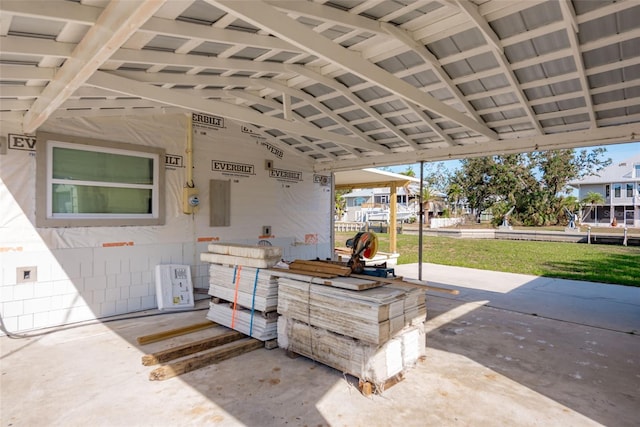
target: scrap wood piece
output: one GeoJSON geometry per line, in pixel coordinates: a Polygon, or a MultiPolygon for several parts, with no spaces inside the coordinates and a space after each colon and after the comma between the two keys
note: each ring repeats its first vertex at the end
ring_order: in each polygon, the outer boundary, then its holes
{"type": "Polygon", "coordinates": [[[138,344],[144,345],[147,344],[167,339],[182,335],[212,327],[219,326],[215,323],[210,321],[206,321],[183,327],[160,332],[144,336],[138,337],[137,340],[138,344]]]}
{"type": "Polygon", "coordinates": [[[149,380],[165,380],[200,368],[206,366],[220,362],[251,351],[264,347],[264,342],[251,338],[245,338],[240,340],[230,343],[224,345],[189,358],[156,368],[149,375],[149,380]]]}
{"type": "MultiPolygon", "coordinates": [[[[407,281],[401,277],[391,278],[382,278],[374,277],[377,281],[390,284],[394,284],[408,286],[418,288],[423,288],[427,290],[457,295],[460,294],[458,290],[451,289],[429,285],[423,282],[417,283],[407,281]]],[[[370,279],[373,277],[371,276],[355,274],[352,274],[351,277],[360,278],[366,279],[366,278],[370,279]]]]}
{"type": "Polygon", "coordinates": [[[377,385],[371,382],[360,379],[358,385],[359,389],[364,396],[370,396],[372,393],[381,394],[386,390],[404,380],[404,373],[401,372],[389,378],[381,384],[377,385]]]}
{"type": "Polygon", "coordinates": [[[170,361],[175,359],[229,343],[235,341],[242,339],[244,335],[237,331],[229,331],[219,335],[203,339],[154,353],[142,355],[142,364],[145,366],[149,366],[170,361]]]}

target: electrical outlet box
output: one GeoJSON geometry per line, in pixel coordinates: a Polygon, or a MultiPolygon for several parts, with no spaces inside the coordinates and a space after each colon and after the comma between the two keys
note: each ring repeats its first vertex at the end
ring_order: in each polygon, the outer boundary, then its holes
{"type": "Polygon", "coordinates": [[[16,272],[16,283],[20,284],[21,283],[37,282],[37,266],[31,266],[29,267],[17,267],[16,272]]]}
{"type": "Polygon", "coordinates": [[[186,214],[191,214],[196,213],[200,202],[198,197],[199,191],[197,188],[187,187],[183,187],[183,212],[186,214]]]}
{"type": "Polygon", "coordinates": [[[262,235],[265,236],[271,236],[271,230],[272,232],[271,226],[266,225],[268,226],[262,226],[262,235]]]}

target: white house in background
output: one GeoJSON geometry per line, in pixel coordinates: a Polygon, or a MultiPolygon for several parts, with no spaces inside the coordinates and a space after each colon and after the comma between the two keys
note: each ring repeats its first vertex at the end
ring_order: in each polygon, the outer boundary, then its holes
{"type": "Polygon", "coordinates": [[[578,199],[583,200],[590,191],[603,195],[604,205],[588,206],[584,208],[581,216],[583,224],[597,226],[610,226],[615,217],[618,226],[640,227],[640,153],[601,170],[598,176],[589,176],[579,180],[570,182],[569,185],[579,190],[578,199]]]}
{"type": "MultiPolygon", "coordinates": [[[[379,221],[388,221],[389,214],[390,194],[390,188],[367,188],[363,189],[356,189],[348,193],[343,195],[346,202],[346,218],[343,220],[363,222],[372,220],[379,221]]],[[[407,192],[404,187],[397,188],[397,218],[400,220],[406,220],[412,216],[416,218],[418,214],[418,206],[416,202],[416,196],[419,190],[407,192]]]]}

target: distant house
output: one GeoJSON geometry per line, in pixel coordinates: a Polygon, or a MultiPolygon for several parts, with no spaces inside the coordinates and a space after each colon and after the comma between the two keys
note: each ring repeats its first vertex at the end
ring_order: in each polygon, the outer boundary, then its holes
{"type": "MultiPolygon", "coordinates": [[[[388,221],[388,213],[390,201],[390,192],[389,188],[369,188],[365,189],[356,189],[343,195],[346,202],[346,213],[343,219],[347,221],[388,221]]],[[[418,219],[419,211],[419,203],[418,198],[419,190],[419,186],[415,185],[411,185],[408,192],[404,187],[398,188],[396,197],[397,201],[397,216],[399,220],[406,221],[418,219]]],[[[433,199],[425,203],[425,216],[428,218],[436,217],[442,214],[445,207],[446,194],[439,192],[435,192],[433,199]]]]}
{"type": "Polygon", "coordinates": [[[640,227],[640,153],[619,163],[613,164],[599,172],[598,176],[589,176],[582,179],[570,182],[569,185],[579,190],[578,199],[583,200],[589,192],[600,193],[604,200],[604,204],[598,205],[588,205],[583,208],[581,220],[584,225],[603,226],[611,225],[615,217],[618,226],[640,227]]]}
{"type": "MultiPolygon", "coordinates": [[[[371,217],[381,220],[381,214],[389,209],[390,197],[390,192],[389,188],[368,188],[364,189],[356,189],[343,195],[346,202],[346,221],[364,221],[371,220],[371,217]]],[[[397,191],[398,214],[415,214],[417,209],[415,205],[415,201],[416,194],[407,192],[402,186],[397,191]]]]}

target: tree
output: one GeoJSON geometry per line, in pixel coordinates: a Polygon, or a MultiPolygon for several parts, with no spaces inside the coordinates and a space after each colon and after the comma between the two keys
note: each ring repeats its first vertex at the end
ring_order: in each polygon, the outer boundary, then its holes
{"type": "Polygon", "coordinates": [[[343,196],[349,192],[349,190],[336,190],[334,194],[334,207],[336,219],[340,221],[346,211],[346,200],[343,196]]]}
{"type": "Polygon", "coordinates": [[[593,206],[596,206],[595,215],[595,222],[598,223],[597,214],[597,206],[604,204],[605,200],[601,193],[593,192],[588,192],[582,200],[583,203],[589,208],[585,216],[589,214],[593,208],[593,206]]]}
{"type": "Polygon", "coordinates": [[[454,216],[458,216],[458,207],[461,199],[464,193],[462,187],[458,183],[452,182],[448,187],[446,192],[450,203],[453,204],[454,216]]]}
{"type": "MultiPolygon", "coordinates": [[[[423,212],[426,212],[426,219],[428,219],[429,208],[431,203],[436,199],[436,194],[431,188],[427,187],[423,187],[421,200],[422,208],[423,212]]],[[[435,205],[434,207],[434,217],[436,212],[435,205]]]]}
{"type": "Polygon", "coordinates": [[[408,166],[406,170],[402,172],[399,173],[399,174],[411,177],[415,177],[416,176],[415,171],[414,171],[412,166],[408,166]]]}
{"type": "Polygon", "coordinates": [[[516,155],[496,156],[463,160],[462,167],[454,177],[453,182],[461,186],[470,206],[475,210],[477,214],[495,205],[496,211],[514,208],[511,217],[514,223],[537,226],[557,224],[564,221],[566,216],[563,208],[565,195],[569,193],[567,185],[570,181],[590,174],[594,174],[604,167],[610,164],[610,159],[603,160],[601,156],[607,151],[603,147],[590,151],[584,150],[577,153],[573,150],[557,150],[516,155]]]}
{"type": "Polygon", "coordinates": [[[423,168],[423,178],[429,187],[440,192],[446,192],[452,178],[452,174],[446,167],[443,161],[436,163],[424,163],[423,168]]]}

